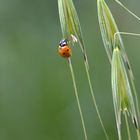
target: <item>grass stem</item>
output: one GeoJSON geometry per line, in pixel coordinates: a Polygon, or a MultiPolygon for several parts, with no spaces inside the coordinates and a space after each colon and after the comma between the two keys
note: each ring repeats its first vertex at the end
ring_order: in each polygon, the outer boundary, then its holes
{"type": "Polygon", "coordinates": [[[140,133],[138,129],[136,131],[138,140],[140,140],[140,133]]]}
{"type": "Polygon", "coordinates": [[[89,72],[87,64],[85,62],[85,67],[87,76],[90,89],[91,94],[93,101],[93,102],[95,106],[96,111],[100,122],[105,135],[107,140],[109,140],[109,138],[105,128],[102,120],[100,115],[98,107],[96,101],[93,90],[92,86],[89,72]]]}
{"type": "Polygon", "coordinates": [[[131,136],[130,132],[129,125],[127,117],[126,110],[124,113],[126,125],[128,136],[128,140],[131,140],[131,136]]]}
{"type": "Polygon", "coordinates": [[[78,93],[76,84],[75,79],[74,73],[72,65],[71,60],[72,59],[68,58],[68,61],[71,74],[74,88],[76,98],[79,111],[81,119],[83,129],[85,140],[88,140],[87,133],[85,126],[84,118],[83,115],[80,103],[78,93]]]}
{"type": "Polygon", "coordinates": [[[138,20],[140,20],[140,18],[135,14],[122,4],[119,0],[115,0],[116,4],[117,3],[129,13],[133,16],[138,20]]]}

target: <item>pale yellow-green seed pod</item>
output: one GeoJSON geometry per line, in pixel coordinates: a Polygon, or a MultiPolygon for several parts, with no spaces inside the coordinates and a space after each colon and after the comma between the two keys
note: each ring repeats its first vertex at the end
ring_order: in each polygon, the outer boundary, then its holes
{"type": "Polygon", "coordinates": [[[61,28],[63,36],[63,38],[68,40],[71,45],[71,42],[73,46],[76,41],[79,45],[82,51],[83,56],[86,64],[89,68],[88,63],[85,47],[82,34],[81,28],[78,16],[72,0],[58,0],[58,7],[60,20],[61,28]]]}
{"type": "Polygon", "coordinates": [[[97,0],[98,17],[100,29],[104,45],[105,48],[110,62],[111,62],[113,50],[117,45],[120,50],[121,50],[121,54],[123,58],[123,60],[125,63],[129,71],[132,78],[133,78],[133,76],[130,64],[126,53],[122,39],[120,35],[121,34],[118,34],[119,31],[114,18],[110,10],[104,0],[97,0]]]}
{"type": "Polygon", "coordinates": [[[116,47],[115,49],[114,47],[113,53],[111,67],[111,72],[112,88],[113,100],[115,112],[115,114],[117,126],[119,137],[121,137],[121,132],[120,128],[121,120],[121,112],[127,112],[131,116],[133,124],[134,124],[136,128],[138,127],[138,123],[137,118],[135,106],[132,94],[131,88],[129,83],[129,79],[127,75],[126,69],[123,62],[122,58],[121,53],[118,47],[116,47]]]}

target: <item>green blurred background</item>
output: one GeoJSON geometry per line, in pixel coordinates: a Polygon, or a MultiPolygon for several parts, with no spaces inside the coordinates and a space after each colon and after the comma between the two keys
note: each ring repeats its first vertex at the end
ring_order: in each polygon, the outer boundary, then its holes
{"type": "MultiPolygon", "coordinates": [[[[57,0],[0,0],[0,140],[84,140],[82,128],[79,114],[75,97],[69,68],[66,60],[61,58],[58,54],[58,44],[62,36],[59,21],[57,4],[57,0]]],[[[111,140],[117,140],[117,134],[114,115],[111,88],[110,83],[110,67],[100,34],[97,15],[96,0],[73,0],[78,13],[82,28],[90,65],[90,73],[95,94],[104,123],[111,140]]],[[[72,61],[76,78],[79,95],[85,119],[89,140],[104,140],[105,138],[95,111],[90,94],[83,62],[81,51],[78,46],[72,47],[72,61]]],[[[117,22],[120,31],[127,31],[140,33],[140,22],[135,19],[126,12],[112,0],[108,0],[107,2],[117,22]]],[[[124,36],[124,43],[134,72],[136,85],[138,93],[140,92],[140,88],[139,84],[140,78],[140,57],[139,53],[140,49],[140,38],[138,37],[124,36]]],[[[123,4],[140,16],[139,0],[122,0],[123,4]]],[[[122,127],[124,138],[126,135],[126,129],[122,127]]],[[[133,140],[137,139],[133,135],[133,140]]],[[[133,125],[131,128],[133,132],[133,125]]]]}

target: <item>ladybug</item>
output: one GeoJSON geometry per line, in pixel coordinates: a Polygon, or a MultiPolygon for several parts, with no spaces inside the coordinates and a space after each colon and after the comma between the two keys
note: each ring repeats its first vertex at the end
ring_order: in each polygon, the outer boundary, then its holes
{"type": "Polygon", "coordinates": [[[71,50],[69,46],[68,45],[68,40],[64,39],[62,39],[59,44],[59,48],[58,49],[60,56],[62,56],[64,58],[69,58],[71,55],[71,50]]]}

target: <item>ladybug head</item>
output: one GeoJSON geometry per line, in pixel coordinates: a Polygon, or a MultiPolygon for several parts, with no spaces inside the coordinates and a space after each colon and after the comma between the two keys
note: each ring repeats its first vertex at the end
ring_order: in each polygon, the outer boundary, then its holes
{"type": "Polygon", "coordinates": [[[62,39],[59,44],[61,48],[62,47],[69,45],[68,44],[68,40],[66,39],[62,39]]]}

